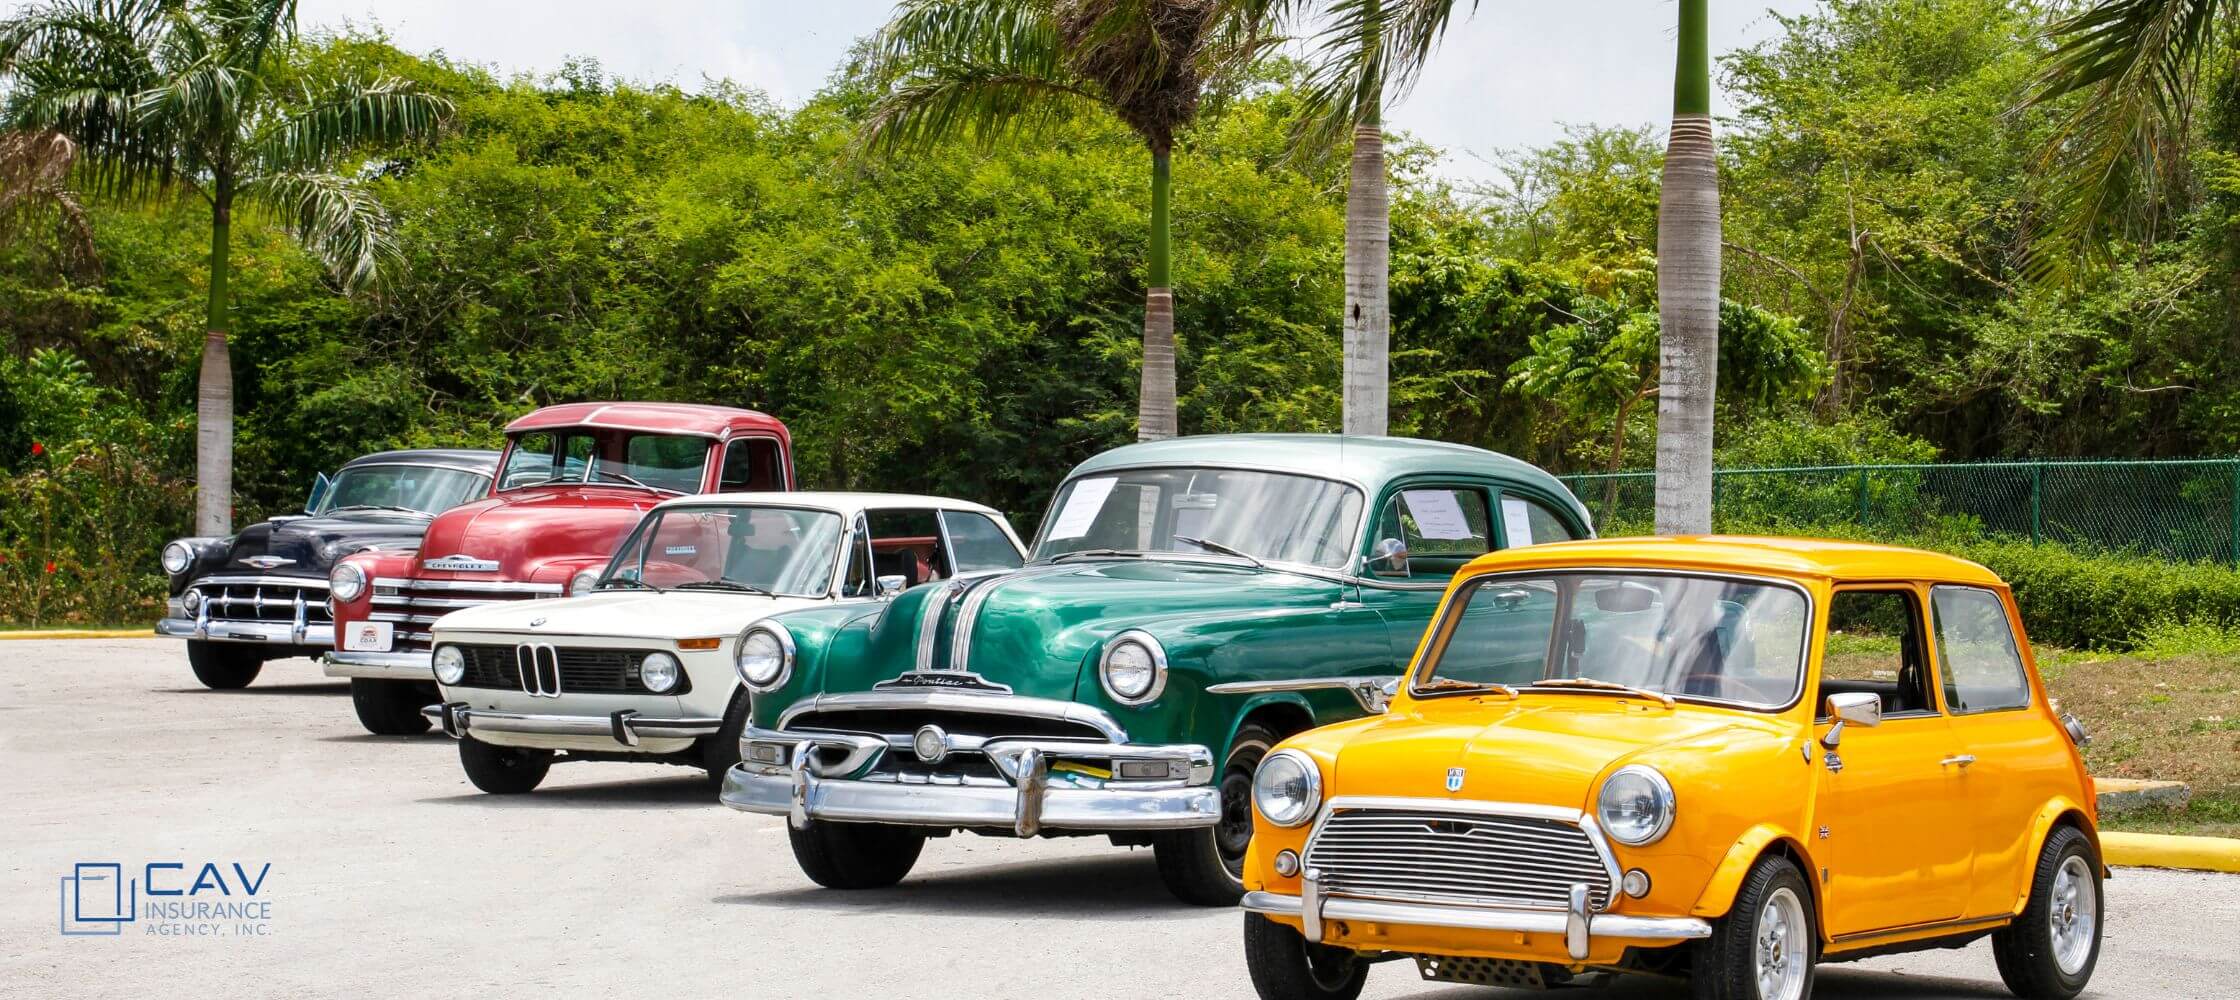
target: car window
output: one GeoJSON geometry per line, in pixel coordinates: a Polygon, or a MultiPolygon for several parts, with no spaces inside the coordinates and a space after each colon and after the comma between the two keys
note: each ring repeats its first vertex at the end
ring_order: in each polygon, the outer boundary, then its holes
{"type": "Polygon", "coordinates": [[[593,475],[598,481],[632,483],[677,493],[697,493],[702,482],[702,470],[707,457],[708,443],[706,439],[691,436],[652,434],[632,434],[625,438],[622,462],[599,461],[593,475]]]}
{"type": "Polygon", "coordinates": [[[865,520],[870,532],[870,545],[876,577],[902,577],[905,588],[951,576],[946,553],[941,550],[936,511],[927,509],[882,509],[865,512],[865,520]]]}
{"type": "Polygon", "coordinates": [[[489,478],[469,471],[427,466],[399,465],[369,465],[343,469],[332,482],[312,513],[326,513],[356,509],[402,508],[431,514],[443,511],[480,495],[487,486],[489,478]]]}
{"type": "Polygon", "coordinates": [[[1485,491],[1471,487],[1426,487],[1404,488],[1388,498],[1378,518],[1371,548],[1368,575],[1381,579],[1444,582],[1463,565],[1491,550],[1491,524],[1485,491]]]}
{"type": "Polygon", "coordinates": [[[2031,702],[2030,686],[2004,602],[1992,591],[1975,588],[1944,586],[1933,588],[1931,598],[1946,705],[1953,715],[2027,707],[2031,702]]]}
{"type": "Polygon", "coordinates": [[[1577,536],[1563,520],[1543,504],[1535,500],[1505,493],[1502,497],[1502,518],[1506,545],[1511,548],[1562,541],[1574,540],[1577,536]]]}
{"type": "Polygon", "coordinates": [[[1022,564],[1021,555],[1008,536],[990,517],[976,512],[947,510],[940,513],[951,549],[949,554],[957,572],[965,573],[1019,568],[1022,564]]]}
{"type": "Polygon", "coordinates": [[[595,441],[591,433],[559,433],[538,431],[521,434],[515,438],[499,480],[498,490],[512,489],[551,480],[571,482],[580,480],[594,451],[595,441]]]}
{"type": "Polygon", "coordinates": [[[1828,696],[1841,693],[1872,693],[1881,697],[1885,714],[1934,713],[1917,597],[1911,590],[1839,590],[1830,604],[1827,644],[1815,709],[1824,718],[1828,696]]]}
{"type": "Polygon", "coordinates": [[[1527,581],[1514,586],[1499,585],[1486,592],[1475,591],[1461,608],[1452,633],[1441,652],[1437,676],[1480,684],[1524,685],[1541,678],[1557,607],[1555,588],[1542,581],[1527,581]]]}
{"type": "Polygon", "coordinates": [[[784,486],[779,469],[778,448],[773,440],[754,438],[730,442],[725,451],[718,488],[718,492],[764,491],[782,490],[784,486]]]}
{"type": "Polygon", "coordinates": [[[828,590],[836,551],[844,531],[840,516],[828,512],[776,507],[724,506],[690,506],[658,510],[646,518],[623,545],[600,582],[627,581],[663,588],[677,587],[738,590],[745,588],[790,596],[822,597],[828,590]]]}
{"type": "Polygon", "coordinates": [[[1054,499],[1034,555],[1042,560],[1082,550],[1113,549],[1156,555],[1164,552],[1222,555],[1231,549],[1261,560],[1339,568],[1346,565],[1358,543],[1359,516],[1363,505],[1359,491],[1345,484],[1309,476],[1223,468],[1177,467],[1131,469],[1069,480],[1054,499]]]}

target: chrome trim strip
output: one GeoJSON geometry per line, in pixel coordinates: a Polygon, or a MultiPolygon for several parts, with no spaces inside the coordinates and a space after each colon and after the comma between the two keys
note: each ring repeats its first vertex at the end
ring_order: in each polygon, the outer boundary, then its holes
{"type": "Polygon", "coordinates": [[[432,651],[418,651],[378,653],[373,652],[333,650],[322,656],[322,670],[326,677],[419,681],[433,681],[432,651]]]}
{"type": "Polygon", "coordinates": [[[161,619],[155,624],[154,631],[157,636],[193,640],[266,645],[333,646],[335,629],[328,623],[259,622],[246,620],[210,619],[199,617],[195,619],[171,617],[161,619]]]}
{"type": "Polygon", "coordinates": [[[1370,715],[1385,712],[1389,702],[1388,685],[1396,685],[1405,675],[1362,675],[1357,676],[1254,681],[1225,682],[1208,686],[1205,691],[1210,694],[1234,695],[1338,689],[1346,690],[1370,715]]]}
{"type": "MultiPolygon", "coordinates": [[[[369,584],[374,588],[388,587],[397,589],[454,590],[545,594],[558,595],[564,590],[564,584],[545,584],[496,580],[489,581],[467,580],[434,580],[415,578],[398,578],[376,577],[369,584]]],[[[387,596],[376,593],[376,597],[387,596]]]]}
{"type": "MultiPolygon", "coordinates": [[[[816,734],[791,742],[765,731],[764,738],[742,739],[742,762],[726,772],[720,802],[739,811],[788,817],[797,826],[814,819],[845,822],[867,822],[954,829],[1006,830],[1025,837],[1056,830],[1182,830],[1214,826],[1222,815],[1218,789],[1211,784],[1210,750],[1189,748],[1209,762],[1199,773],[1207,783],[1188,785],[1172,782],[1114,783],[1097,789],[1046,782],[1049,757],[1060,757],[1076,749],[1062,742],[1026,741],[1020,761],[1031,760],[1027,779],[1018,783],[944,784],[832,778],[826,772],[847,765],[815,765],[812,751],[828,744],[848,749],[847,734],[816,734]],[[750,742],[772,742],[791,747],[791,759],[783,765],[755,764],[745,751],[750,742]]],[[[884,752],[885,740],[865,737],[876,752],[884,752]]]]}
{"type": "Polygon", "coordinates": [[[187,589],[197,589],[207,585],[238,585],[285,586],[326,591],[330,588],[328,576],[286,576],[255,574],[228,574],[220,573],[194,578],[186,584],[187,589]]]}
{"type": "Polygon", "coordinates": [[[722,726],[722,719],[701,717],[645,717],[630,709],[603,715],[568,715],[512,713],[473,709],[465,702],[450,702],[423,707],[420,713],[439,723],[445,733],[456,739],[476,730],[522,734],[582,737],[604,737],[624,747],[638,747],[641,736],[664,739],[695,738],[716,734],[722,726]]]}
{"type": "Polygon", "coordinates": [[[981,609],[996,590],[1011,578],[994,578],[970,589],[956,614],[952,630],[948,670],[970,672],[970,656],[973,632],[981,609]]]}
{"type": "MultiPolygon", "coordinates": [[[[1340,921],[1555,935],[1566,934],[1572,915],[1558,910],[1525,910],[1374,901],[1337,896],[1320,897],[1318,921],[1340,921]]],[[[1708,938],[1713,930],[1708,921],[1690,917],[1648,917],[1605,913],[1585,915],[1586,937],[1675,942],[1708,938]]],[[[1307,919],[1303,897],[1266,891],[1246,892],[1240,904],[1243,909],[1266,915],[1307,919]]]]}
{"type": "Polygon", "coordinates": [[[945,606],[952,592],[961,585],[960,581],[953,579],[936,585],[936,589],[929,593],[921,605],[921,615],[918,625],[918,637],[915,662],[915,671],[920,672],[931,671],[934,655],[935,639],[940,621],[946,614],[945,606]]]}
{"type": "Polygon", "coordinates": [[[1083,724],[1097,729],[1112,743],[1128,743],[1128,734],[1115,718],[1103,710],[1069,701],[1013,695],[966,693],[954,691],[907,691],[893,689],[839,694],[821,694],[788,707],[777,722],[779,730],[790,730],[793,722],[804,714],[835,711],[875,711],[905,709],[921,709],[979,714],[1011,715],[1083,724]]]}

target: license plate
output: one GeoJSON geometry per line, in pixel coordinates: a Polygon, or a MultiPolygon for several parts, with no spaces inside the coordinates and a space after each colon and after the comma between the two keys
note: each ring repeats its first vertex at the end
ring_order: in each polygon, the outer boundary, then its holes
{"type": "Polygon", "coordinates": [[[342,647],[346,651],[387,652],[392,649],[394,623],[382,621],[368,621],[351,624],[344,633],[342,647]]]}

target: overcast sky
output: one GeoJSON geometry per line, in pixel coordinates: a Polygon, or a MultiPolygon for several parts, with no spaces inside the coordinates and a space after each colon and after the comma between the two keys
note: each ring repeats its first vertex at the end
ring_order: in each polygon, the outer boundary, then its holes
{"type": "MultiPolygon", "coordinates": [[[[304,27],[380,24],[408,51],[441,50],[456,59],[494,67],[501,73],[553,70],[568,56],[592,55],[613,75],[695,89],[703,77],[724,78],[762,90],[789,106],[816,92],[854,41],[882,24],[893,4],[879,0],[300,0],[304,27]]],[[[1669,119],[1676,7],[1670,0],[1482,0],[1475,15],[1449,33],[1412,97],[1388,114],[1388,122],[1447,151],[1445,172],[1460,179],[1486,176],[1490,158],[1557,138],[1566,124],[1641,125],[1669,119]]],[[[1722,0],[1712,5],[1713,45],[1720,52],[1764,39],[1776,28],[1766,10],[1794,14],[1817,6],[1815,0],[1722,0]]],[[[0,0],[0,8],[20,8],[23,0],[0,0]]]]}

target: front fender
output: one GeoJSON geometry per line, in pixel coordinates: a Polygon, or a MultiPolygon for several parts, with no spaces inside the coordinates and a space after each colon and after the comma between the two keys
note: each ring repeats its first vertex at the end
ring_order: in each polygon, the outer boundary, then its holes
{"type": "Polygon", "coordinates": [[[1817,867],[1803,839],[1776,824],[1762,823],[1747,829],[1726,852],[1691,911],[1691,915],[1708,919],[1722,918],[1730,909],[1749,870],[1768,849],[1776,845],[1784,845],[1805,859],[1807,869],[1804,873],[1807,883],[1818,889],[1817,867]]]}

